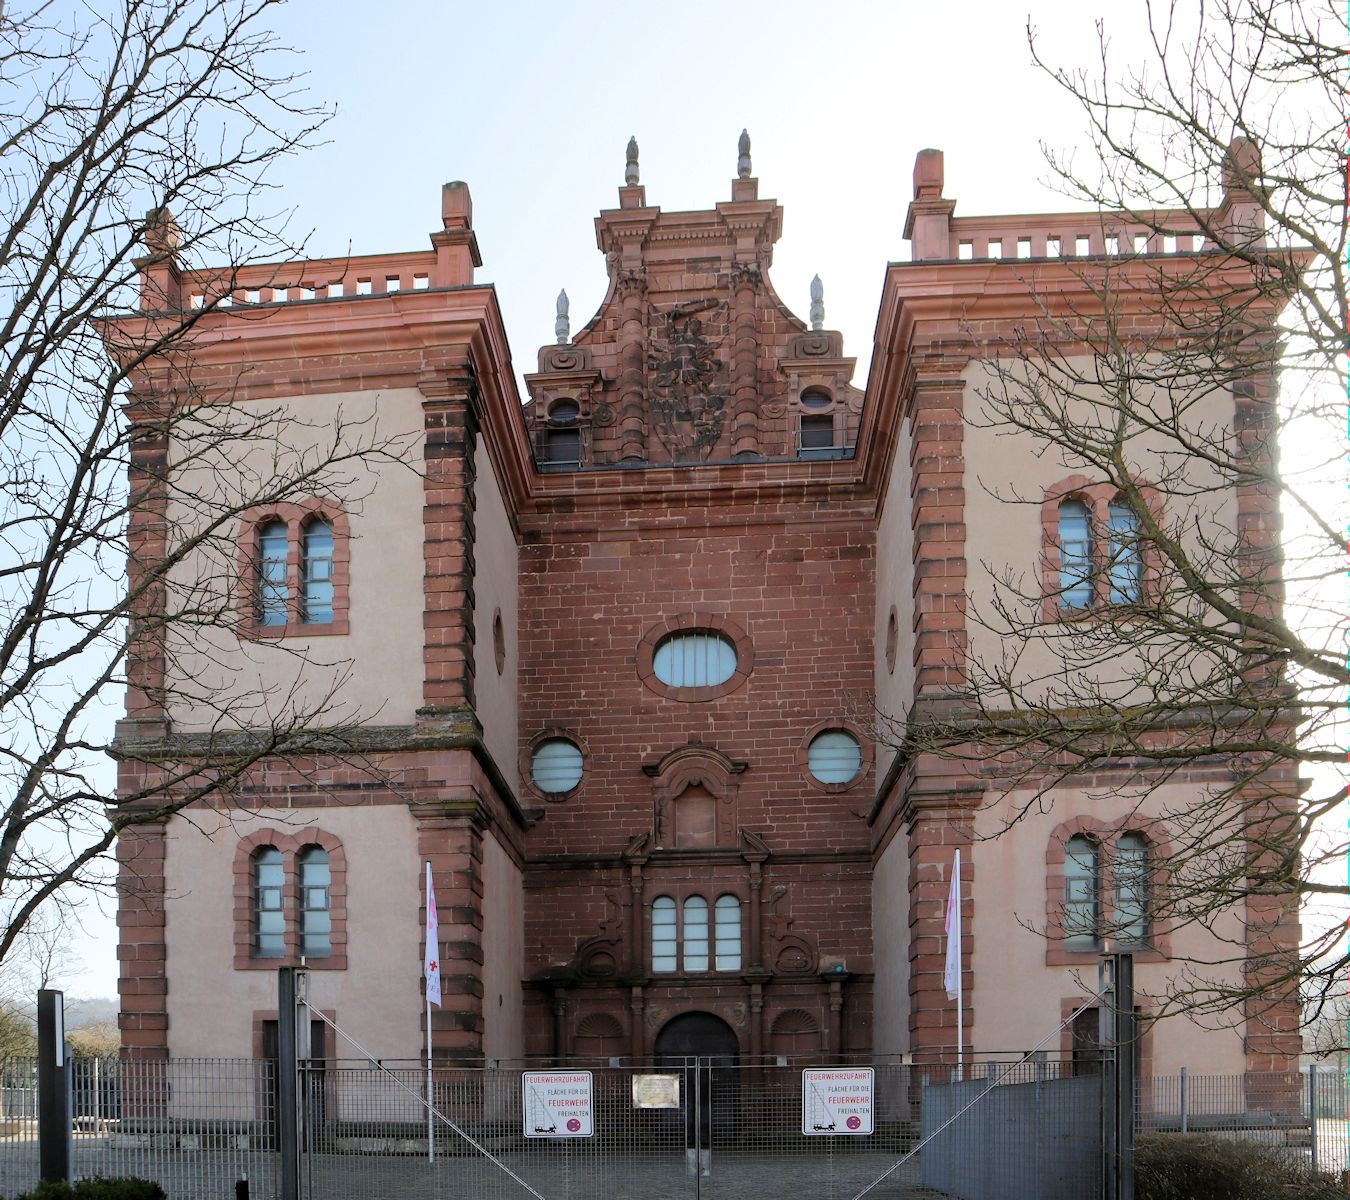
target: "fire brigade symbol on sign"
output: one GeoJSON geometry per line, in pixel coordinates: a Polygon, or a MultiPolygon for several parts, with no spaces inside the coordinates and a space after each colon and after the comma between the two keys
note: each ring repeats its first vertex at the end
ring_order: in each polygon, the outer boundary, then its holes
{"type": "Polygon", "coordinates": [[[873,1129],[873,1069],[869,1068],[807,1069],[802,1073],[802,1133],[809,1136],[869,1136],[873,1129]]]}

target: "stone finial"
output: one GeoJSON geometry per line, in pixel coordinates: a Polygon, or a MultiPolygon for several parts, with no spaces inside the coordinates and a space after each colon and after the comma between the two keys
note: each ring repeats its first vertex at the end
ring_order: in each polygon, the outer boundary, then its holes
{"type": "Polygon", "coordinates": [[[738,162],[737,166],[738,178],[743,179],[750,178],[752,169],[750,152],[751,144],[747,130],[743,129],[740,135],[738,143],[738,162]]]}
{"type": "Polygon", "coordinates": [[[143,238],[148,248],[154,253],[174,256],[181,245],[181,230],[168,206],[161,206],[147,212],[143,229],[143,238]]]}
{"type": "Polygon", "coordinates": [[[639,167],[638,162],[639,150],[636,137],[632,135],[627,145],[626,152],[625,185],[631,187],[639,186],[639,167]]]}
{"type": "Polygon", "coordinates": [[[818,274],[813,277],[810,286],[810,322],[812,331],[823,331],[825,314],[823,299],[823,284],[818,274]]]}
{"type": "Polygon", "coordinates": [[[944,156],[941,150],[929,148],[920,151],[916,158],[913,179],[913,199],[934,199],[942,197],[944,185],[944,156]]]}
{"type": "Polygon", "coordinates": [[[570,338],[569,301],[566,291],[564,289],[559,292],[556,303],[556,310],[555,333],[557,344],[562,345],[567,344],[570,338]]]}

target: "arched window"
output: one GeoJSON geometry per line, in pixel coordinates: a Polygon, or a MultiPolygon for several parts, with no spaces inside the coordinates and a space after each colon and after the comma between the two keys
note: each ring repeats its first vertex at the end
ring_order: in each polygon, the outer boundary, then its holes
{"type": "Polygon", "coordinates": [[[1058,511],[1058,536],[1060,556],[1060,603],[1063,608],[1085,609],[1091,606],[1093,589],[1092,572],[1092,549],[1088,507],[1083,501],[1071,499],[1060,503],[1058,511]]]}
{"type": "Polygon", "coordinates": [[[308,846],[299,854],[301,913],[301,954],[307,957],[326,957],[332,953],[330,897],[331,876],[329,853],[319,846],[308,846]]]}
{"type": "Polygon", "coordinates": [[[670,896],[659,896],[652,902],[652,973],[674,972],[678,969],[677,952],[677,917],[675,901],[670,896]]]}
{"type": "Polygon", "coordinates": [[[687,896],[683,905],[683,969],[688,972],[703,972],[709,970],[709,923],[708,904],[704,896],[687,896]]]}
{"type": "Polygon", "coordinates": [[[718,897],[715,904],[714,939],[715,969],[719,971],[737,971],[741,969],[741,936],[740,901],[736,896],[725,894],[718,897]]]}
{"type": "Polygon", "coordinates": [[[1064,945],[1066,950],[1091,951],[1097,949],[1099,922],[1098,891],[1099,853],[1097,843],[1087,836],[1077,835],[1070,839],[1066,847],[1065,864],[1065,892],[1063,908],[1064,945]]]}
{"type": "Polygon", "coordinates": [[[672,634],[657,645],[653,658],[652,667],[656,680],[670,687],[683,688],[718,686],[728,681],[736,671],[737,663],[736,646],[728,639],[716,634],[700,632],[672,634]]]}
{"type": "Polygon", "coordinates": [[[1111,604],[1138,603],[1142,598],[1142,566],[1138,536],[1138,521],[1132,509],[1122,502],[1113,502],[1108,507],[1108,543],[1109,559],[1107,567],[1111,604]]]}
{"type": "Polygon", "coordinates": [[[1148,897],[1149,863],[1148,843],[1142,835],[1135,833],[1126,833],[1119,838],[1115,847],[1115,932],[1120,945],[1142,945],[1148,940],[1148,897]]]}
{"type": "Polygon", "coordinates": [[[302,621],[311,624],[326,624],[332,622],[334,614],[333,558],[334,546],[333,527],[327,520],[317,519],[305,526],[302,537],[302,621]]]}
{"type": "Polygon", "coordinates": [[[742,961],[741,903],[735,895],[725,894],[718,897],[711,913],[708,901],[703,895],[688,895],[679,904],[670,896],[658,896],[652,901],[651,918],[652,973],[727,971],[740,971],[742,961]]]}
{"type": "Polygon", "coordinates": [[[288,559],[289,539],[287,522],[280,520],[273,520],[265,523],[258,529],[257,596],[258,624],[262,626],[283,626],[287,624],[289,595],[288,576],[288,559]]]}
{"type": "Polygon", "coordinates": [[[253,856],[253,952],[258,957],[282,957],[285,953],[285,925],[284,902],[285,869],[282,852],[274,847],[262,847],[253,856]]]}

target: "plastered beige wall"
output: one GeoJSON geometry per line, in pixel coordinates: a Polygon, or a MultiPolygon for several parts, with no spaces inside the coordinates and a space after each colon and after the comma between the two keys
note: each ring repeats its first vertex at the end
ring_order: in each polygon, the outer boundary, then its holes
{"type": "Polygon", "coordinates": [[[524,1052],[522,980],[524,976],[524,929],[522,873],[490,833],[483,840],[483,967],[484,1057],[507,1059],[523,1057],[524,1052]]]}
{"type": "Polygon", "coordinates": [[[309,977],[309,999],[318,1008],[335,1011],[338,1023],[373,1053],[385,1058],[416,1058],[420,1052],[420,875],[414,821],[401,805],[308,810],[265,810],[255,815],[197,812],[170,820],[166,856],[166,931],[170,1054],[177,1056],[238,1057],[253,1054],[253,1012],[277,1008],[277,977],[273,970],[234,971],[234,859],[239,839],[261,829],[275,829],[289,836],[309,827],[319,827],[341,839],[347,858],[348,966],[345,971],[313,970],[309,977]]]}
{"type": "Polygon", "coordinates": [[[475,497],[475,697],[477,714],[483,726],[485,745],[514,790],[519,791],[517,751],[517,686],[518,640],[517,636],[518,550],[484,439],[479,439],[475,459],[476,474],[475,497]],[[495,665],[492,616],[499,607],[505,635],[505,662],[500,674],[495,665]]]}
{"type": "Polygon", "coordinates": [[[913,546],[909,426],[904,420],[887,487],[887,497],[879,525],[877,541],[876,596],[877,601],[874,638],[876,691],[880,735],[876,749],[877,777],[882,780],[895,754],[885,733],[894,720],[904,719],[912,702],[914,685],[913,640],[913,546]],[[894,672],[887,668],[886,645],[890,607],[894,605],[897,614],[898,638],[894,672]]]}
{"type": "MultiPolygon", "coordinates": [[[[1127,798],[1090,797],[1074,789],[1058,789],[1047,812],[1032,811],[1004,833],[1011,806],[1028,798],[1015,792],[1007,801],[991,795],[975,819],[973,905],[969,928],[974,938],[974,1048],[979,1052],[1027,1052],[1059,1025],[1062,999],[1089,996],[1096,985],[1096,968],[1045,965],[1046,852],[1056,826],[1076,815],[1088,813],[1105,822],[1127,819],[1136,810],[1127,798]]],[[[1232,1028],[1202,1029],[1183,1017],[1171,1017],[1152,1026],[1152,1068],[1155,1074],[1174,1073],[1181,1066],[1214,1075],[1245,1070],[1241,1034],[1232,1028]]],[[[1135,985],[1138,996],[1164,993],[1167,979],[1183,970],[1182,958],[1230,957],[1233,951],[1200,929],[1173,931],[1171,963],[1135,963],[1135,985]]],[[[1185,801],[1184,786],[1162,786],[1139,807],[1138,816],[1144,817],[1185,801]]],[[[1240,938],[1241,922],[1237,912],[1217,923],[1222,936],[1240,938]]],[[[1044,1047],[1053,1057],[1062,1052],[1058,1033],[1044,1047]]],[[[1237,983],[1236,968],[1210,973],[1237,983]]]]}
{"type": "Polygon", "coordinates": [[[909,1049],[908,1017],[909,1013],[909,947],[908,840],[902,829],[890,842],[875,865],[872,878],[874,954],[874,1047],[878,1053],[898,1053],[909,1049]]]}
{"type": "MultiPolygon", "coordinates": [[[[351,460],[329,466],[315,483],[286,497],[332,496],[342,500],[352,528],[349,635],[239,641],[234,634],[237,520],[230,521],[222,536],[187,557],[174,575],[180,603],[192,598],[225,614],[217,627],[180,629],[172,650],[170,716],[177,731],[262,725],[288,713],[320,714],[319,723],[411,724],[422,697],[423,605],[421,398],[416,388],[292,397],[240,405],[246,411],[276,411],[278,438],[228,442],[179,475],[184,493],[200,498],[201,504],[174,502],[169,508],[170,525],[182,534],[199,527],[212,502],[236,505],[259,494],[259,479],[297,477],[297,472],[333,455],[333,440],[351,460]]],[[[182,462],[187,447],[178,444],[171,453],[182,462]]]]}
{"type": "MultiPolygon", "coordinates": [[[[1032,628],[1041,621],[1043,539],[1041,505],[1046,490],[1073,474],[1092,475],[1092,471],[1031,435],[1005,426],[990,411],[986,391],[1000,386],[987,363],[975,361],[962,373],[965,386],[964,473],[969,652],[975,663],[1001,664],[1011,644],[1020,655],[1017,664],[1018,679],[1038,681],[1026,688],[1032,698],[1062,669],[1062,651],[1032,628]],[[994,605],[997,594],[1017,613],[1017,631],[1008,642],[1005,623],[994,605]],[[999,581],[1006,571],[1013,586],[999,581]]],[[[1185,479],[1168,486],[1180,494],[1165,498],[1165,520],[1182,520],[1192,549],[1198,549],[1200,536],[1221,543],[1236,525],[1236,496],[1197,455],[1185,463],[1185,479]],[[1197,498],[1189,502],[1181,494],[1190,486],[1197,498]]],[[[1159,435],[1137,438],[1128,445],[1128,459],[1141,483],[1160,478],[1160,449],[1175,449],[1176,443],[1159,435]]],[[[1218,392],[1190,409],[1186,419],[1194,425],[1220,430],[1232,427],[1232,397],[1226,392],[1218,392]]],[[[1098,679],[1127,682],[1139,676],[1142,661],[1136,652],[1114,654],[1098,669],[1098,679]]],[[[1070,421],[1100,421],[1085,404],[1080,411],[1068,409],[1070,421]]],[[[1045,633],[1054,634],[1056,625],[1041,626],[1045,633]]],[[[1091,359],[1075,360],[1089,370],[1091,359]]],[[[1167,459],[1175,471],[1176,454],[1167,459]]]]}

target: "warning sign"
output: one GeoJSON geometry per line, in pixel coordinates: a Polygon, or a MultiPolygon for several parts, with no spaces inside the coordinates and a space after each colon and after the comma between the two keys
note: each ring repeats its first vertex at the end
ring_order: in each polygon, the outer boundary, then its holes
{"type": "Polygon", "coordinates": [[[523,1132],[527,1138],[582,1138],[593,1136],[592,1075],[589,1071],[558,1071],[554,1072],[526,1072],[522,1076],[523,1132]]]}
{"type": "Polygon", "coordinates": [[[873,1130],[873,1068],[806,1069],[802,1075],[802,1132],[807,1135],[822,1136],[869,1136],[873,1130]]]}

